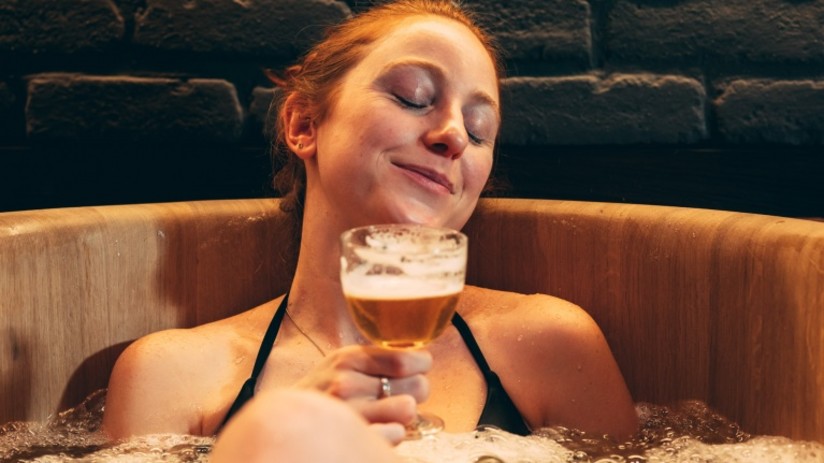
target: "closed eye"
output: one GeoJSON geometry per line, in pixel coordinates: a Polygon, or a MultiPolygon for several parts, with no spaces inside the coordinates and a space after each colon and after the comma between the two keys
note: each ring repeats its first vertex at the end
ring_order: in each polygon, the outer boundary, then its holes
{"type": "Polygon", "coordinates": [[[414,109],[423,109],[429,105],[425,103],[423,104],[414,102],[407,99],[399,95],[395,94],[394,97],[402,106],[414,109]]]}
{"type": "Polygon", "coordinates": [[[464,112],[464,126],[470,142],[476,145],[482,145],[493,144],[495,135],[497,131],[494,114],[486,104],[467,108],[464,112]]]}
{"type": "Polygon", "coordinates": [[[476,145],[483,145],[485,142],[485,140],[475,135],[471,132],[467,130],[467,134],[472,143],[476,145]]]}

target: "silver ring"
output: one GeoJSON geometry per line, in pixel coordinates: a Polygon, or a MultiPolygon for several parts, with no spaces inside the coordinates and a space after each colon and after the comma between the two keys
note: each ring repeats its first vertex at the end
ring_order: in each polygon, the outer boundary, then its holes
{"type": "Polygon", "coordinates": [[[391,387],[389,379],[385,377],[380,377],[380,389],[378,394],[378,398],[380,399],[388,397],[392,395],[391,387]]]}

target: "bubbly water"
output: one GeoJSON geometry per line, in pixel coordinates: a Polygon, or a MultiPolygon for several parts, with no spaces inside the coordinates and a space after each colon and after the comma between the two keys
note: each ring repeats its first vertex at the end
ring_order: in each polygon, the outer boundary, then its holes
{"type": "MultiPolygon", "coordinates": [[[[560,427],[541,429],[532,436],[520,437],[492,428],[457,434],[441,433],[435,438],[405,442],[398,446],[397,451],[409,463],[681,463],[782,462],[824,463],[824,444],[770,436],[750,436],[733,423],[714,412],[701,402],[689,401],[668,407],[639,403],[636,408],[642,423],[641,431],[631,440],[621,443],[560,427]]],[[[62,413],[47,422],[13,422],[0,426],[0,462],[36,461],[41,462],[179,462],[208,462],[213,439],[209,437],[167,434],[144,436],[112,444],[97,432],[100,426],[106,391],[98,391],[77,407],[62,413]]]]}

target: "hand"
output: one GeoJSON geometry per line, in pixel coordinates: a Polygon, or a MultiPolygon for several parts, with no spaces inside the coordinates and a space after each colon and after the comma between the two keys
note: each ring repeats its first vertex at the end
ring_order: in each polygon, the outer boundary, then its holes
{"type": "MultiPolygon", "coordinates": [[[[324,394],[312,391],[284,388],[265,390],[254,396],[227,425],[220,433],[208,461],[215,463],[256,462],[370,462],[380,463],[401,462],[389,444],[398,442],[403,436],[404,430],[400,424],[370,425],[350,407],[343,402],[324,394]],[[324,441],[318,446],[319,437],[324,441]]],[[[409,402],[415,403],[411,396],[399,396],[409,402]]]]}
{"type": "Polygon", "coordinates": [[[417,411],[416,402],[409,394],[384,398],[374,401],[355,403],[355,409],[369,422],[372,429],[394,445],[403,441],[406,435],[406,429],[404,425],[412,422],[416,417],[417,411]]]}
{"type": "Polygon", "coordinates": [[[374,426],[391,441],[396,442],[403,436],[401,427],[386,424],[393,423],[407,424],[415,418],[415,404],[428,398],[429,390],[428,380],[424,375],[431,369],[432,361],[431,353],[424,350],[398,350],[386,349],[374,346],[348,346],[330,353],[322,363],[294,386],[299,388],[317,390],[346,401],[364,416],[370,423],[383,424],[374,426]],[[391,391],[391,397],[383,397],[382,377],[388,378],[391,391]]]}

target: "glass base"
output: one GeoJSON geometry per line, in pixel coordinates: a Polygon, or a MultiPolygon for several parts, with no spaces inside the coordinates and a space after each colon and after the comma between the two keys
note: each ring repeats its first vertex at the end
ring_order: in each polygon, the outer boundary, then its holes
{"type": "Polygon", "coordinates": [[[405,440],[417,440],[435,435],[444,429],[444,421],[438,416],[428,413],[418,413],[416,421],[406,426],[406,431],[405,440]]]}

